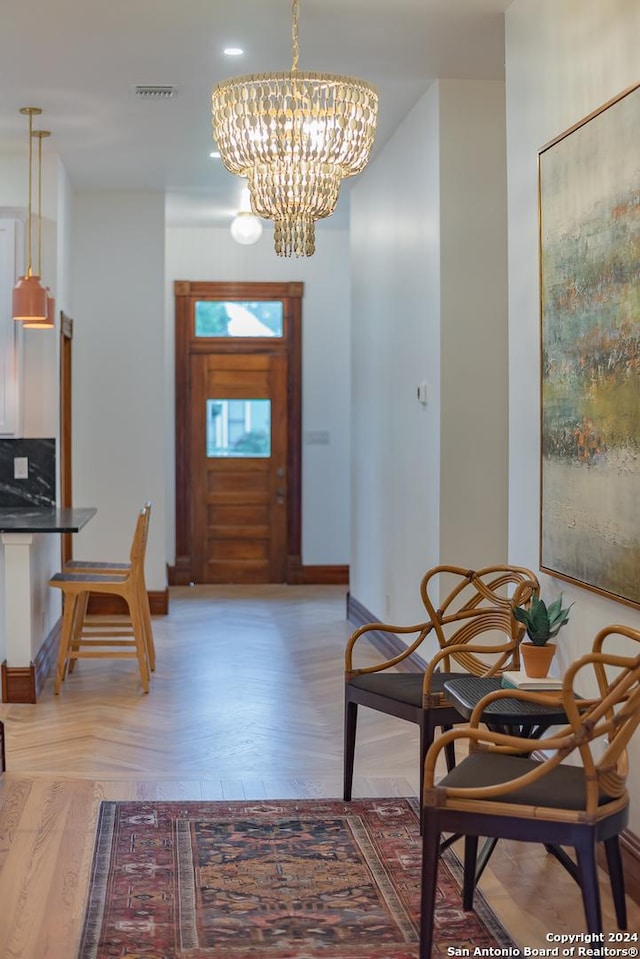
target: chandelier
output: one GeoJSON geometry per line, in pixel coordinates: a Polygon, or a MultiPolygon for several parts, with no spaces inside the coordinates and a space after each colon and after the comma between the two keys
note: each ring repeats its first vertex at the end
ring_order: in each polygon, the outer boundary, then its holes
{"type": "Polygon", "coordinates": [[[217,83],[212,90],[213,133],[225,167],[232,173],[247,178],[253,214],[274,221],[275,252],[280,256],[312,256],[315,250],[315,222],[332,214],[337,202],[341,181],[362,171],[367,164],[373,143],[377,118],[378,96],[371,84],[351,77],[298,71],[298,0],[292,0],[292,35],[293,59],[291,72],[248,75],[217,83]]]}

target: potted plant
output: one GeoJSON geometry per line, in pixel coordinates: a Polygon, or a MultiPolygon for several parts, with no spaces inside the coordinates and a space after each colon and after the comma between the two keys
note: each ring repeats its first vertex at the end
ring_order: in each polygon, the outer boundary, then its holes
{"type": "Polygon", "coordinates": [[[548,606],[534,594],[529,607],[515,606],[514,615],[517,621],[525,625],[529,642],[523,642],[520,646],[525,671],[529,677],[540,678],[546,676],[556,649],[555,644],[549,642],[567,621],[571,607],[562,608],[562,592],[557,599],[548,606]]]}

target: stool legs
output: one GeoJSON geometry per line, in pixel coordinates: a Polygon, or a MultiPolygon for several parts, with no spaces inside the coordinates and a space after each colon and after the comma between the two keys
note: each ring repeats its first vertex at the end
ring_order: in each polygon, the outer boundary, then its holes
{"type": "Polygon", "coordinates": [[[60,644],[53,691],[58,695],[67,674],[73,671],[76,660],[80,658],[134,658],[138,662],[141,684],[145,693],[149,693],[150,671],[155,665],[155,658],[150,615],[143,604],[138,603],[138,594],[122,596],[127,604],[131,628],[123,633],[121,625],[112,621],[98,624],[98,630],[93,632],[87,628],[86,617],[90,592],[82,589],[68,590],[64,592],[63,613],[60,644]],[[122,647],[134,647],[129,651],[122,651],[122,647]],[[125,635],[132,639],[122,639],[125,635]]]}

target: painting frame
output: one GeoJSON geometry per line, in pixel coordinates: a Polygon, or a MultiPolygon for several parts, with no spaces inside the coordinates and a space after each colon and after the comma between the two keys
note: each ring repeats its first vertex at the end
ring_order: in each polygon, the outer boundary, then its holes
{"type": "Polygon", "coordinates": [[[538,150],[538,199],[540,316],[540,571],[631,606],[640,608],[640,318],[640,83],[627,88],[538,150]]]}

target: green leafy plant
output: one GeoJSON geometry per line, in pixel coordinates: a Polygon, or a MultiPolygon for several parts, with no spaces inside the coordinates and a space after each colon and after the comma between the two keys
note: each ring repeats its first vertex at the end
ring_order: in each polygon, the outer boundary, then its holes
{"type": "Polygon", "coordinates": [[[527,634],[533,644],[539,646],[544,645],[559,632],[560,628],[567,622],[572,603],[569,607],[562,608],[562,592],[559,597],[548,606],[534,594],[529,609],[518,605],[514,609],[514,615],[517,620],[525,625],[527,634]]]}

